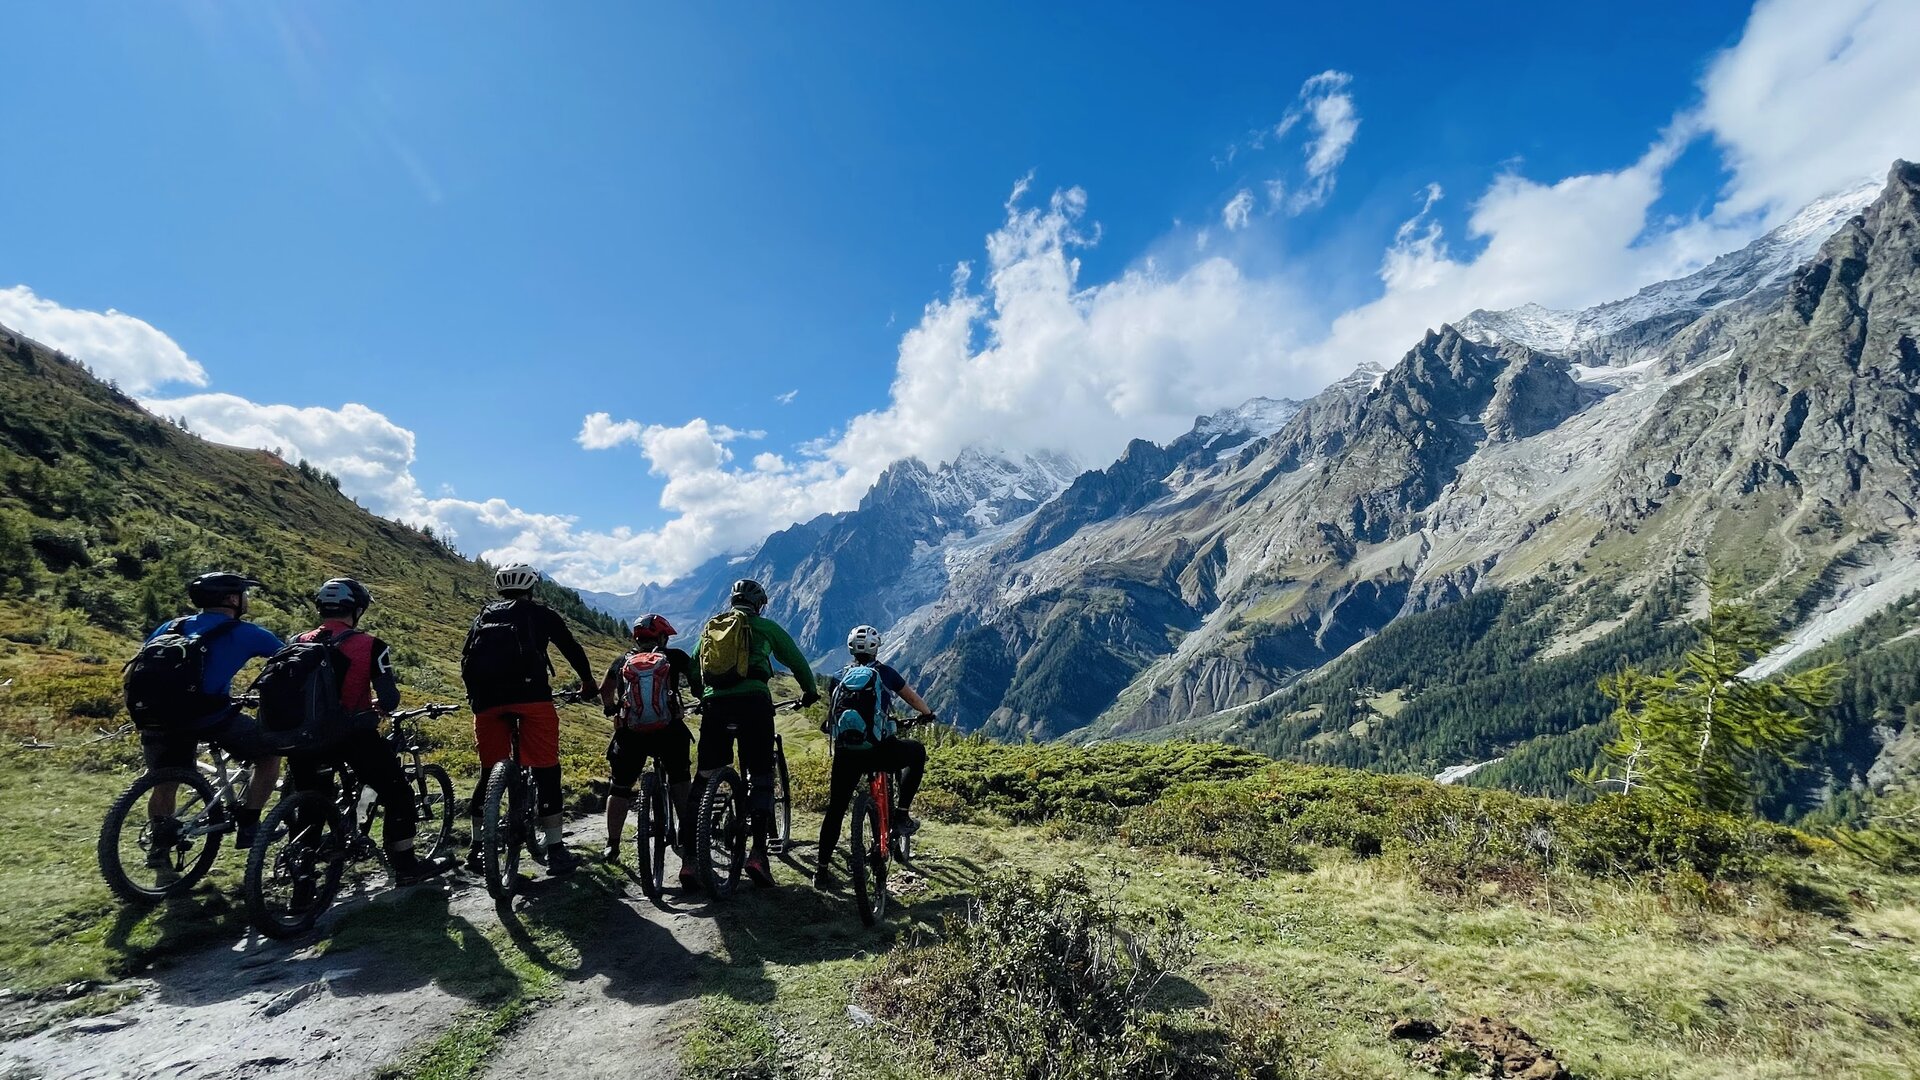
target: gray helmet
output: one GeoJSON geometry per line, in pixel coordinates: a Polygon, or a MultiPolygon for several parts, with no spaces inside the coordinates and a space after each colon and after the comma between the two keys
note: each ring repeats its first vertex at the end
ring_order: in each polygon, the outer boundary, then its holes
{"type": "Polygon", "coordinates": [[[360,612],[371,606],[372,600],[370,593],[361,583],[351,578],[335,578],[324,583],[314,595],[314,602],[323,614],[351,611],[360,612]]]}
{"type": "Polygon", "coordinates": [[[767,592],[757,581],[750,579],[741,579],[733,584],[730,596],[730,602],[735,605],[750,607],[757,611],[765,606],[769,599],[767,592]]]}

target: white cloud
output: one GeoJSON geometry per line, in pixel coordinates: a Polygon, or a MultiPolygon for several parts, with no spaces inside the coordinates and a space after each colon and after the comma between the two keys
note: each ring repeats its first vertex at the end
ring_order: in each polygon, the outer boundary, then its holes
{"type": "Polygon", "coordinates": [[[782,405],[787,405],[792,403],[798,395],[799,391],[797,388],[775,395],[775,401],[782,405]]]}
{"type": "Polygon", "coordinates": [[[1346,91],[1352,80],[1348,74],[1330,70],[1307,79],[1300,90],[1301,104],[1276,133],[1284,135],[1303,114],[1306,118],[1311,135],[1304,149],[1308,179],[1306,185],[1296,192],[1288,204],[1289,211],[1296,214],[1324,204],[1334,189],[1337,168],[1344,160],[1348,150],[1357,137],[1359,117],[1351,95],[1346,91]]]}
{"type": "Polygon", "coordinates": [[[1920,56],[1920,14],[1912,0],[1762,0],[1755,8],[1737,44],[1714,59],[1704,80],[1700,119],[1718,145],[1733,176],[1720,215],[1761,212],[1775,219],[1857,177],[1883,175],[1894,158],[1920,156],[1920,79],[1915,76],[1915,58],[1920,56]]]}
{"type": "Polygon", "coordinates": [[[1254,205],[1254,196],[1250,190],[1243,188],[1238,191],[1223,208],[1222,215],[1223,224],[1230,231],[1246,228],[1254,205]]]}
{"type": "Polygon", "coordinates": [[[208,380],[205,369],[168,336],[143,320],[112,309],[104,312],[67,308],[36,295],[28,286],[0,289],[0,323],[84,362],[101,378],[113,380],[130,394],[143,394],[172,382],[204,387],[208,380]]]}
{"type": "Polygon", "coordinates": [[[575,440],[584,448],[593,450],[608,449],[626,442],[639,442],[643,428],[637,421],[628,420],[615,423],[608,412],[596,412],[585,417],[581,429],[575,440]]]}

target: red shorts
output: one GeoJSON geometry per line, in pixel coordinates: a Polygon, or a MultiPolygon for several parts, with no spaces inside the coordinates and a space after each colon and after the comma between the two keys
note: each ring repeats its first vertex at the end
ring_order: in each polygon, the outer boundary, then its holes
{"type": "Polygon", "coordinates": [[[520,763],[531,768],[553,767],[559,765],[558,730],[558,715],[551,700],[499,706],[481,710],[475,716],[475,735],[482,771],[490,770],[495,763],[507,759],[511,752],[511,726],[504,717],[509,714],[520,715],[520,763]]]}

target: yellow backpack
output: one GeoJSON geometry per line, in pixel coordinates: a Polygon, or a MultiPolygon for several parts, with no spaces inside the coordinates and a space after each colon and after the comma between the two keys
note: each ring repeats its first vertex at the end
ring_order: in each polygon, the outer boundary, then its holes
{"type": "Polygon", "coordinates": [[[752,630],[752,616],[735,608],[710,618],[703,628],[699,645],[699,665],[703,682],[708,686],[720,689],[731,687],[748,680],[753,651],[752,630]]]}

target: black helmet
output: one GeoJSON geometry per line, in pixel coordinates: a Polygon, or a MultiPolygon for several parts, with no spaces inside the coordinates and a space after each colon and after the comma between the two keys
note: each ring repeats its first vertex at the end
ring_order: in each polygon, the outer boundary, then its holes
{"type": "Polygon", "coordinates": [[[261,582],[241,574],[230,572],[210,572],[198,576],[187,584],[187,591],[191,602],[199,607],[204,608],[220,605],[226,597],[236,593],[244,594],[249,588],[262,586],[261,582]]]}
{"type": "Polygon", "coordinates": [[[361,583],[351,578],[335,578],[324,583],[315,593],[314,602],[323,614],[338,613],[349,611],[360,612],[371,606],[372,600],[370,593],[361,583]]]}
{"type": "Polygon", "coordinates": [[[751,607],[757,611],[765,606],[769,599],[767,592],[757,581],[750,579],[742,579],[733,583],[730,600],[731,604],[751,607]]]}

